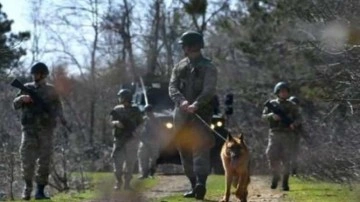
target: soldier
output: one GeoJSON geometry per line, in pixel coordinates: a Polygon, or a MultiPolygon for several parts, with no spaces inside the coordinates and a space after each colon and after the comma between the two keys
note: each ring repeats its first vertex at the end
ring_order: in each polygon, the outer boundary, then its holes
{"type": "Polygon", "coordinates": [[[145,117],[143,130],[140,135],[140,143],[138,152],[138,156],[139,168],[141,175],[138,179],[143,179],[149,177],[153,177],[156,169],[156,162],[159,156],[160,149],[160,145],[161,137],[160,139],[161,129],[161,125],[158,119],[154,116],[153,109],[151,105],[146,105],[144,110],[146,115],[145,117]]]}
{"type": "Polygon", "coordinates": [[[111,124],[113,128],[113,132],[114,140],[112,156],[114,163],[113,163],[116,180],[116,184],[113,188],[117,190],[121,188],[123,181],[122,177],[124,176],[124,190],[131,190],[130,183],[132,178],[132,174],[136,162],[136,158],[134,158],[136,155],[139,141],[134,135],[134,133],[137,128],[142,122],[142,115],[140,111],[137,106],[132,106],[131,102],[132,98],[132,94],[130,90],[126,89],[121,89],[118,93],[120,105],[115,106],[110,115],[111,124]],[[125,163],[125,169],[123,164],[125,163]]]}
{"type": "Polygon", "coordinates": [[[271,100],[270,104],[282,110],[288,117],[294,121],[294,122],[287,126],[279,115],[274,113],[266,107],[263,111],[262,117],[269,122],[270,129],[269,132],[269,139],[268,146],[266,152],[268,159],[273,178],[272,177],[271,189],[276,189],[280,178],[281,162],[283,166],[283,170],[282,189],[285,191],[289,191],[289,187],[288,182],[290,171],[291,166],[290,165],[292,156],[292,152],[294,143],[295,135],[294,131],[299,124],[300,126],[300,118],[297,106],[293,103],[287,100],[289,96],[289,92],[290,90],[288,84],[284,82],[280,82],[275,85],[274,89],[274,93],[277,97],[277,99],[271,100]]]}
{"type": "Polygon", "coordinates": [[[174,66],[169,85],[169,95],[175,104],[174,123],[176,134],[176,141],[185,173],[191,184],[191,191],[184,194],[184,197],[194,197],[197,199],[203,199],[206,193],[206,181],[210,171],[210,149],[214,144],[215,140],[209,129],[203,124],[197,116],[198,115],[209,124],[213,113],[212,100],[216,90],[217,74],[217,70],[210,60],[202,56],[201,50],[204,46],[203,36],[200,33],[192,31],[186,31],[181,37],[179,42],[181,45],[186,57],[174,66]]]}
{"type": "Polygon", "coordinates": [[[66,123],[63,114],[62,105],[59,96],[54,87],[46,82],[46,78],[49,73],[48,67],[43,63],[39,62],[32,66],[31,71],[33,82],[27,83],[24,86],[32,90],[43,100],[47,107],[37,105],[33,99],[29,95],[22,91],[19,92],[13,102],[13,105],[16,110],[21,109],[22,113],[21,117],[22,131],[22,139],[20,148],[21,162],[21,169],[23,178],[25,182],[24,190],[22,195],[22,199],[27,200],[31,200],[32,182],[35,170],[36,163],[38,164],[38,168],[36,171],[36,179],[37,187],[35,195],[35,199],[50,199],[44,193],[44,189],[48,182],[49,171],[53,145],[53,133],[56,126],[56,118],[59,118],[64,125],[66,123]]]}

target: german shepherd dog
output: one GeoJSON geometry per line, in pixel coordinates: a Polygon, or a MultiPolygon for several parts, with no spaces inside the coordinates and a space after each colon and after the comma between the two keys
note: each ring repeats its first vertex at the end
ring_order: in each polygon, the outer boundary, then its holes
{"type": "Polygon", "coordinates": [[[225,180],[226,184],[225,193],[221,202],[227,202],[229,201],[231,186],[232,184],[236,188],[235,195],[241,202],[247,202],[247,197],[248,193],[247,188],[250,182],[250,173],[249,169],[250,161],[250,156],[249,151],[244,141],[243,135],[240,135],[240,137],[234,137],[230,134],[228,134],[227,139],[224,144],[221,151],[221,156],[222,162],[225,172],[225,180]]]}

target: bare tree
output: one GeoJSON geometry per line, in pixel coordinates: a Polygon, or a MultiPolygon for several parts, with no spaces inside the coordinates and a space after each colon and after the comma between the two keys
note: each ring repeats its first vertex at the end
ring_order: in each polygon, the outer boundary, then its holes
{"type": "Polygon", "coordinates": [[[175,33],[173,29],[173,26],[171,26],[171,21],[169,16],[167,19],[166,12],[167,11],[163,11],[161,20],[161,24],[160,31],[161,29],[161,34],[163,41],[165,49],[166,65],[165,74],[170,75],[171,68],[174,66],[173,51],[173,45],[176,38],[175,33]],[[166,28],[169,27],[169,30],[166,28]]]}
{"type": "Polygon", "coordinates": [[[147,73],[153,74],[155,71],[157,65],[157,61],[159,53],[159,44],[160,32],[160,28],[162,21],[162,15],[161,17],[162,12],[162,8],[163,0],[154,0],[153,4],[149,10],[150,10],[149,17],[153,19],[150,19],[150,30],[149,35],[146,36],[148,43],[147,58],[147,73]]]}
{"type": "MultiPolygon", "coordinates": [[[[94,144],[95,122],[96,112],[97,92],[96,77],[97,66],[102,63],[98,60],[98,56],[99,44],[101,29],[100,25],[102,16],[100,8],[103,2],[100,0],[92,0],[72,1],[70,0],[66,2],[62,2],[62,5],[55,5],[57,15],[49,21],[47,26],[53,34],[54,39],[59,43],[64,45],[64,49],[59,51],[55,48],[51,51],[61,52],[70,57],[80,69],[84,69],[87,64],[89,68],[90,80],[88,83],[89,103],[89,116],[88,125],[89,130],[88,139],[90,148],[92,148],[94,144]],[[65,43],[66,39],[62,39],[63,35],[56,34],[59,32],[64,30],[52,29],[55,25],[67,29],[72,29],[79,32],[78,33],[74,32],[72,34],[76,40],[82,47],[84,49],[88,51],[89,63],[85,64],[80,63],[78,58],[79,50],[70,53],[71,49],[67,48],[65,43]],[[82,34],[79,30],[85,30],[82,34]],[[88,34],[90,31],[91,35],[88,34]]],[[[86,53],[82,56],[86,57],[86,53]]]]}
{"type": "Polygon", "coordinates": [[[104,19],[103,24],[104,29],[115,34],[115,35],[121,39],[122,47],[121,56],[121,60],[124,65],[128,67],[129,75],[127,75],[133,78],[129,80],[133,80],[137,75],[136,70],[133,49],[131,29],[132,27],[132,16],[134,5],[130,3],[126,0],[123,0],[122,3],[118,4],[116,8],[112,9],[109,9],[107,14],[106,14],[104,19]]]}
{"type": "Polygon", "coordinates": [[[188,0],[190,1],[183,0],[179,0],[183,5],[186,13],[190,15],[193,24],[198,32],[203,33],[206,29],[208,24],[212,19],[215,16],[224,9],[228,7],[229,6],[229,2],[228,0],[220,1],[215,1],[211,3],[207,0],[188,0]],[[213,11],[211,11],[209,5],[216,7],[213,11]]]}
{"type": "Polygon", "coordinates": [[[43,22],[42,23],[43,18],[42,14],[43,6],[43,0],[33,0],[28,4],[31,8],[30,17],[33,24],[32,35],[32,42],[31,53],[32,57],[31,62],[32,65],[35,61],[39,61],[40,58],[43,53],[41,45],[41,41],[42,37],[41,31],[43,22]]]}

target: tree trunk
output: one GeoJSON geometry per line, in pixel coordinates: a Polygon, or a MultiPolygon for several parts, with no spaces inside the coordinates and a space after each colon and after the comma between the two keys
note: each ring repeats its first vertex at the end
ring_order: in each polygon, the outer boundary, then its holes
{"type": "MultiPolygon", "coordinates": [[[[161,34],[163,38],[164,45],[166,50],[166,58],[167,66],[166,73],[168,76],[171,72],[173,65],[174,67],[173,53],[172,44],[172,40],[170,40],[168,39],[173,37],[172,36],[168,36],[166,28],[167,27],[166,18],[165,14],[163,12],[163,16],[161,20],[161,34]]],[[[170,34],[172,33],[171,31],[170,34]]]]}
{"type": "Polygon", "coordinates": [[[96,76],[96,57],[98,38],[99,33],[98,16],[98,0],[95,0],[94,5],[95,9],[92,13],[93,17],[93,21],[94,20],[92,25],[94,30],[94,39],[92,44],[91,57],[91,84],[90,97],[91,95],[90,102],[90,120],[89,139],[89,143],[91,148],[93,148],[94,140],[95,117],[95,108],[97,95],[95,78],[96,76]]]}
{"type": "Polygon", "coordinates": [[[155,15],[153,19],[153,25],[151,28],[152,30],[149,43],[150,45],[149,53],[148,72],[146,73],[153,74],[154,74],[156,69],[158,54],[159,53],[158,48],[158,44],[160,29],[161,17],[160,12],[161,14],[161,8],[162,0],[157,0],[154,2],[155,14],[155,15]]]}
{"type": "Polygon", "coordinates": [[[124,32],[122,35],[124,42],[125,50],[126,48],[129,58],[129,64],[130,62],[129,68],[132,78],[133,81],[136,77],[135,62],[132,48],[131,35],[130,29],[131,27],[131,21],[130,16],[132,11],[128,4],[127,0],[124,0],[124,14],[123,18],[124,32]]]}

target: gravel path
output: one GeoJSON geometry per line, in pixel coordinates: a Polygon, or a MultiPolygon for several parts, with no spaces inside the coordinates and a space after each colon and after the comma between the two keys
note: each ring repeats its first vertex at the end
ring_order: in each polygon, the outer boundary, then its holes
{"type": "MultiPolygon", "coordinates": [[[[270,177],[264,176],[252,176],[251,178],[251,182],[248,189],[249,191],[248,201],[251,202],[279,202],[283,201],[284,197],[287,196],[285,192],[278,190],[280,189],[274,190],[270,189],[270,181],[271,181],[270,177]]],[[[232,201],[236,201],[233,197],[232,201]]]]}
{"type": "MultiPolygon", "coordinates": [[[[172,195],[182,195],[188,189],[189,185],[187,178],[183,175],[158,175],[157,178],[159,182],[151,189],[141,193],[137,192],[116,192],[112,190],[112,184],[108,183],[104,183],[101,187],[103,193],[101,198],[97,200],[93,200],[90,202],[103,202],[107,201],[112,202],[142,202],[157,201],[161,201],[161,198],[172,195]]],[[[270,182],[270,178],[266,176],[251,176],[251,182],[248,189],[249,191],[248,202],[282,202],[286,194],[286,193],[278,189],[276,190],[271,190],[269,187],[270,182]]],[[[237,199],[232,195],[229,201],[237,201],[237,199]]]]}

